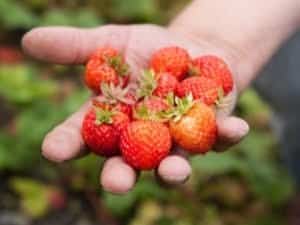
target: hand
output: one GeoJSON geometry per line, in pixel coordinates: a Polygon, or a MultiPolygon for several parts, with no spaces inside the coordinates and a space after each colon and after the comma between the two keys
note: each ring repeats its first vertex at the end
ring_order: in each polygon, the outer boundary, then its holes
{"type": "MultiPolygon", "coordinates": [[[[206,54],[215,54],[223,58],[230,66],[234,74],[235,71],[235,59],[233,55],[234,50],[226,50],[216,46],[222,46],[222,43],[212,45],[209,41],[190,38],[181,33],[156,26],[148,25],[116,26],[110,25],[94,29],[79,29],[63,27],[41,28],[34,29],[25,35],[23,39],[23,48],[30,55],[38,59],[53,63],[66,64],[82,64],[86,62],[90,54],[98,47],[108,45],[118,49],[124,54],[134,76],[138,76],[142,68],[146,68],[149,58],[154,51],[164,46],[177,45],[186,48],[192,56],[196,56],[206,54]]],[[[45,137],[42,148],[42,152],[45,157],[52,161],[61,162],[72,159],[85,154],[85,148],[80,131],[82,121],[86,111],[91,106],[89,101],[81,109],[55,128],[45,137]]],[[[105,190],[115,193],[125,193],[132,189],[136,181],[137,174],[135,170],[128,165],[119,157],[114,157],[106,160],[101,175],[101,184],[105,190]]],[[[225,109],[219,112],[218,121],[218,131],[219,135],[216,149],[223,149],[239,142],[247,133],[249,128],[246,122],[241,119],[229,116],[235,104],[235,97],[237,93],[235,88],[229,99],[231,100],[225,109]]],[[[181,151],[174,151],[173,155],[169,156],[162,161],[157,170],[157,174],[162,181],[168,184],[179,184],[187,180],[191,172],[191,168],[187,160],[183,155],[181,151]]]]}

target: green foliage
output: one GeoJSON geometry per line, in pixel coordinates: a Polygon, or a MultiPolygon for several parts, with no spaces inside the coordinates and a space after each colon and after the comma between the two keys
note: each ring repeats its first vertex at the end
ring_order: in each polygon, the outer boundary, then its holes
{"type": "Polygon", "coordinates": [[[21,2],[16,0],[1,0],[0,3],[0,25],[2,25],[6,28],[10,29],[21,28],[26,28],[24,29],[30,28],[37,25],[39,20],[37,16],[25,5],[21,2]]]}
{"type": "Polygon", "coordinates": [[[28,214],[34,218],[40,217],[44,215],[48,210],[49,206],[48,201],[48,191],[49,187],[35,180],[23,178],[12,178],[10,184],[11,186],[14,191],[20,196],[21,204],[22,208],[26,214],[28,214]]]}
{"type": "Polygon", "coordinates": [[[42,100],[48,98],[58,92],[58,87],[55,83],[50,80],[45,80],[38,78],[37,71],[33,67],[25,65],[10,66],[0,65],[0,95],[11,103],[16,104],[27,104],[42,100]]]}
{"type": "Polygon", "coordinates": [[[93,27],[101,25],[103,22],[97,15],[93,10],[89,9],[71,10],[61,9],[52,9],[48,11],[47,11],[42,18],[40,24],[41,26],[58,25],[65,25],[83,27],[93,27]]]}
{"type": "Polygon", "coordinates": [[[112,3],[112,13],[118,20],[139,21],[152,22],[159,21],[159,7],[157,3],[157,1],[151,0],[129,0],[125,1],[121,0],[113,0],[112,3]]]}

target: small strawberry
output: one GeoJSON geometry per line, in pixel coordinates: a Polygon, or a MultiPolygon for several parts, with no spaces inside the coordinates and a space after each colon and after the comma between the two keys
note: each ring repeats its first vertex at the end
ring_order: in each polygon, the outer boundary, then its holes
{"type": "Polygon", "coordinates": [[[101,93],[100,88],[101,84],[104,83],[111,83],[115,85],[119,85],[119,79],[117,74],[115,70],[106,64],[104,64],[98,65],[94,67],[93,63],[95,62],[91,61],[90,61],[87,66],[86,72],[85,75],[85,82],[87,86],[97,94],[101,93]]]}
{"type": "Polygon", "coordinates": [[[178,47],[167,47],[159,50],[154,53],[150,61],[150,67],[157,73],[169,73],[175,77],[179,80],[180,80],[184,79],[188,71],[191,60],[191,59],[188,53],[185,49],[178,47]]]}
{"type": "Polygon", "coordinates": [[[212,108],[202,103],[198,102],[193,102],[192,97],[188,96],[187,98],[183,99],[176,99],[177,104],[178,103],[176,111],[173,112],[175,117],[170,121],[169,126],[170,132],[172,137],[176,144],[177,144],[185,150],[191,153],[195,154],[199,153],[203,154],[210,150],[213,146],[216,140],[217,131],[217,127],[215,113],[212,108]]]}
{"type": "Polygon", "coordinates": [[[127,126],[122,132],[121,135],[120,146],[123,157],[125,161],[136,169],[141,170],[148,170],[156,168],[159,164],[163,158],[164,158],[169,154],[171,147],[171,138],[170,133],[167,127],[163,124],[158,122],[148,121],[134,121],[127,126]]]}
{"type": "Polygon", "coordinates": [[[220,88],[215,81],[209,78],[200,76],[195,76],[186,79],[179,83],[176,89],[176,95],[180,97],[184,97],[191,93],[192,94],[194,99],[200,100],[204,102],[205,104],[210,105],[214,104],[218,100],[219,92],[219,88],[220,88]]]}
{"type": "Polygon", "coordinates": [[[85,82],[87,86],[97,94],[101,93],[100,87],[102,83],[111,83],[117,86],[120,82],[124,86],[126,86],[129,80],[129,66],[125,62],[121,55],[116,50],[109,48],[102,48],[98,50],[93,54],[92,54],[86,66],[85,77],[85,82]]]}
{"type": "Polygon", "coordinates": [[[192,67],[193,73],[195,73],[201,76],[207,77],[213,79],[217,82],[219,86],[223,88],[223,91],[225,96],[230,92],[232,91],[233,87],[233,77],[231,72],[226,63],[220,58],[216,56],[207,55],[209,56],[204,56],[196,58],[193,62],[193,66],[192,67]]]}
{"type": "Polygon", "coordinates": [[[168,96],[167,95],[174,92],[178,84],[178,80],[173,76],[167,73],[160,73],[162,74],[157,74],[156,78],[157,80],[157,85],[153,93],[153,95],[164,98],[168,96]]]}
{"type": "Polygon", "coordinates": [[[163,118],[161,113],[162,113],[170,109],[170,105],[168,104],[167,100],[154,96],[147,98],[137,104],[135,111],[134,116],[135,119],[146,120],[161,121],[165,119],[163,118]]]}
{"type": "Polygon", "coordinates": [[[126,126],[130,122],[127,115],[123,113],[119,112],[111,112],[111,111],[95,107],[88,112],[85,117],[82,126],[82,136],[86,144],[92,152],[99,155],[107,157],[119,154],[119,149],[120,133],[126,126]]]}

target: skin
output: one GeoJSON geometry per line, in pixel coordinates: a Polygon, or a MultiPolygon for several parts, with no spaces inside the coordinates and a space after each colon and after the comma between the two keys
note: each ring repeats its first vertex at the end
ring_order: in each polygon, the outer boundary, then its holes
{"type": "MultiPolygon", "coordinates": [[[[235,76],[235,90],[228,99],[228,103],[218,114],[218,125],[219,137],[215,149],[224,150],[240,141],[250,130],[245,120],[229,115],[234,107],[237,94],[247,87],[260,70],[284,41],[299,28],[300,20],[300,0],[270,0],[266,1],[254,0],[249,1],[231,0],[226,1],[212,0],[194,0],[167,28],[150,25],[136,25],[122,26],[110,25],[92,29],[80,29],[68,27],[49,27],[33,29],[24,36],[22,43],[24,50],[30,55],[37,59],[51,63],[68,64],[84,64],[95,48],[101,46],[109,45],[120,50],[125,56],[136,79],[141,69],[146,67],[150,56],[155,50],[165,46],[176,45],[186,48],[192,56],[207,54],[214,54],[220,56],[227,62],[235,76]],[[219,23],[215,22],[217,17],[219,23]]],[[[42,148],[43,155],[50,160],[58,163],[76,158],[85,154],[85,147],[80,132],[83,116],[90,105],[88,101],[80,110],[72,115],[64,122],[55,128],[45,137],[42,148]]],[[[133,188],[137,178],[137,173],[119,157],[113,157],[106,161],[101,173],[100,181],[104,189],[113,193],[124,194],[133,188]]],[[[187,180],[191,172],[191,167],[181,150],[175,150],[173,154],[162,161],[156,172],[160,181],[173,185],[179,184],[187,180]]]]}

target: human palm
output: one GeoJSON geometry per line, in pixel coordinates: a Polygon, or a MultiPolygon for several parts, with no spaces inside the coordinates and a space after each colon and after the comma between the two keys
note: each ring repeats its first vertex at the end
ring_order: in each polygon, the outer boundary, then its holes
{"type": "MultiPolygon", "coordinates": [[[[227,51],[206,40],[193,38],[192,36],[160,27],[151,25],[142,25],[120,26],[110,25],[92,29],[80,29],[65,27],[37,28],[31,31],[24,36],[22,44],[25,51],[29,54],[38,59],[52,63],[67,64],[84,64],[87,60],[90,54],[98,47],[108,45],[118,49],[123,53],[127,61],[130,65],[133,79],[137,77],[142,69],[147,67],[149,59],[153,52],[161,47],[174,45],[182,47],[188,50],[193,57],[205,54],[215,54],[225,59],[234,73],[234,63],[227,51]]],[[[48,133],[44,140],[42,148],[42,152],[45,157],[52,161],[61,162],[82,156],[87,153],[81,135],[81,124],[84,116],[90,105],[89,101],[80,108],[80,109],[61,124],[48,133]]],[[[238,143],[240,139],[246,135],[248,131],[248,124],[239,118],[229,116],[235,104],[235,97],[237,94],[236,89],[225,100],[226,103],[218,113],[218,132],[219,136],[215,149],[222,150],[229,147],[234,144],[238,143]]],[[[116,193],[126,193],[133,187],[136,181],[136,171],[122,160],[121,157],[114,157],[106,160],[101,173],[101,183],[104,189],[116,193]]],[[[157,173],[161,180],[169,184],[178,184],[184,182],[192,172],[186,156],[180,149],[174,149],[173,153],[162,161],[157,169],[157,173]]]]}

